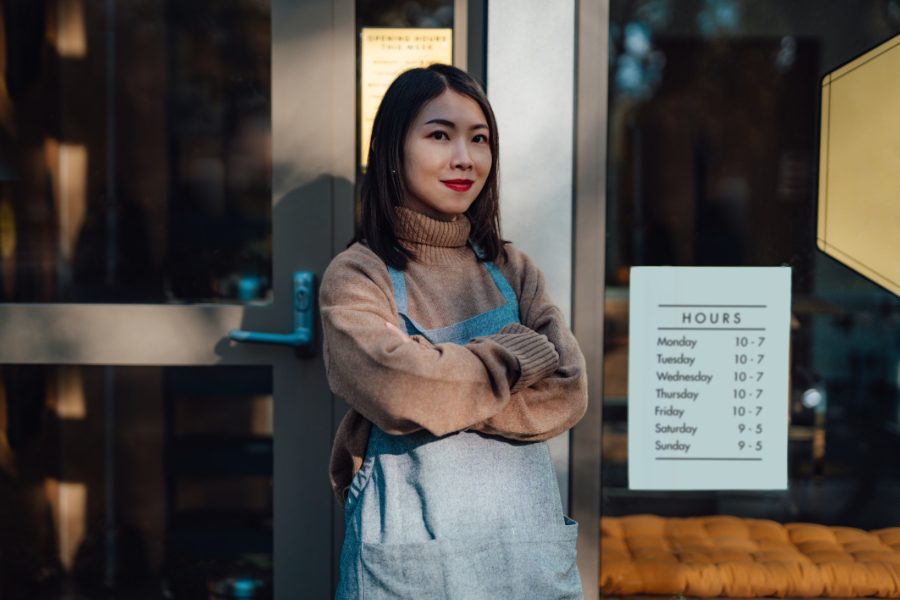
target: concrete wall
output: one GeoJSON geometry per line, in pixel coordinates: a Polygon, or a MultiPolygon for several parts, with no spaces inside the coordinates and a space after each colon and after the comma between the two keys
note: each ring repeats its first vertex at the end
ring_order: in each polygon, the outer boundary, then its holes
{"type": "MultiPolygon", "coordinates": [[[[575,0],[488,0],[487,51],[487,91],[498,120],[501,155],[501,223],[504,235],[533,258],[545,274],[548,291],[571,323],[573,207],[573,140],[575,53],[575,0]]],[[[551,441],[551,449],[564,500],[567,505],[569,445],[567,433],[551,441]]]]}

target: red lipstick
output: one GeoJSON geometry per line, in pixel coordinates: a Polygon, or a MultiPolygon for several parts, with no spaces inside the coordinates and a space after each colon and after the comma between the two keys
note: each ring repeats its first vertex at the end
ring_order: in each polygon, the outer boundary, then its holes
{"type": "Polygon", "coordinates": [[[452,180],[442,180],[442,183],[449,188],[455,191],[460,192],[465,192],[469,190],[475,182],[467,179],[454,179],[452,180]]]}

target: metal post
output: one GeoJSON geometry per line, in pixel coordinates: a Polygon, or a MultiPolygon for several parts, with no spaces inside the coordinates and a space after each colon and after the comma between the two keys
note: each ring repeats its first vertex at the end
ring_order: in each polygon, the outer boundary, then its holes
{"type": "Polygon", "coordinates": [[[599,525],[601,505],[600,475],[603,386],[603,351],[605,256],[606,168],[609,0],[578,0],[576,7],[577,44],[575,154],[573,329],[586,358],[589,384],[589,407],[586,415],[571,433],[571,467],[570,486],[571,514],[579,522],[578,563],[586,599],[599,598],[599,525]]]}

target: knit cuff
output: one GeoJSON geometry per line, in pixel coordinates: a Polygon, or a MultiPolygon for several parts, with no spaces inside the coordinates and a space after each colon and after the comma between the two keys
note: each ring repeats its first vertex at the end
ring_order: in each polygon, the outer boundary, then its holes
{"type": "Polygon", "coordinates": [[[556,371],[559,363],[559,355],[553,343],[545,336],[536,332],[521,324],[509,324],[498,333],[487,337],[499,344],[515,356],[519,364],[519,376],[511,387],[511,393],[530,386],[556,371]]]}

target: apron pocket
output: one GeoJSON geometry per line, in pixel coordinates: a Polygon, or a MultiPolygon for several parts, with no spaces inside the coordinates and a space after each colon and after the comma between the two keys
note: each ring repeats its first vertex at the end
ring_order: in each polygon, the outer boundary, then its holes
{"type": "Polygon", "coordinates": [[[361,548],[360,560],[361,566],[361,600],[434,599],[446,598],[441,546],[441,542],[434,540],[429,542],[392,544],[362,543],[361,548]]]}
{"type": "Polygon", "coordinates": [[[583,594],[576,563],[577,522],[566,518],[562,524],[543,525],[535,527],[498,529],[488,534],[473,535],[441,541],[443,562],[445,573],[445,595],[451,600],[539,599],[544,600],[583,600],[583,594]]]}
{"type": "Polygon", "coordinates": [[[482,533],[409,544],[389,544],[363,543],[361,549],[361,600],[415,599],[480,600],[515,599],[568,600],[583,600],[583,593],[576,563],[577,522],[565,516],[564,523],[534,527],[498,529],[491,533],[482,533]]]}

